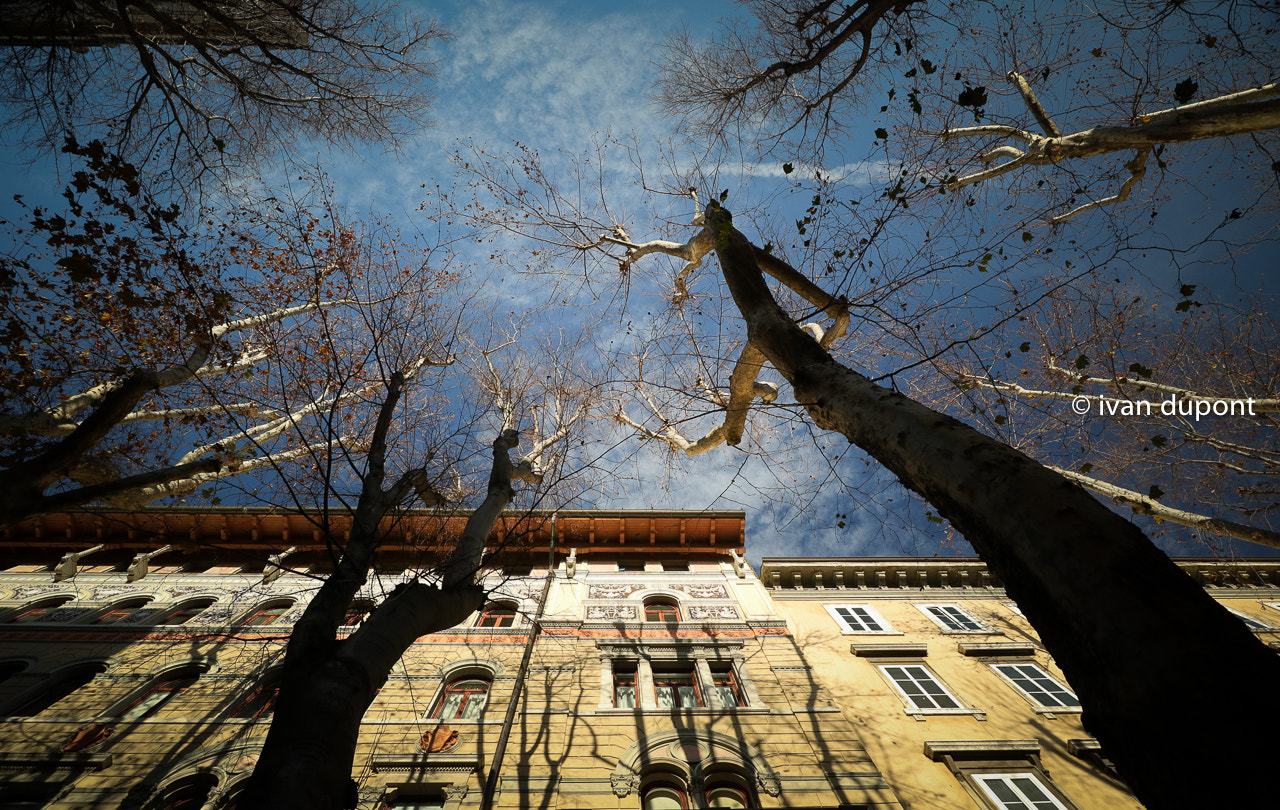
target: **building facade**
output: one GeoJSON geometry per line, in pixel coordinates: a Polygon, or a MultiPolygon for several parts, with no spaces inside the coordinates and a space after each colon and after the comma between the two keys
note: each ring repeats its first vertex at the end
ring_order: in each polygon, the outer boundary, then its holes
{"type": "MultiPolygon", "coordinates": [[[[394,669],[366,714],[353,773],[352,805],[361,808],[556,808],[821,807],[1078,810],[1139,807],[1081,724],[1075,697],[1030,627],[979,561],[765,559],[759,577],[746,562],[742,512],[558,512],[540,516],[517,554],[498,555],[485,580],[492,600],[462,625],[419,638],[394,669]]],[[[334,560],[326,540],[345,531],[340,517],[321,529],[311,517],[255,510],[158,510],[132,514],[91,511],[35,519],[5,532],[0,580],[0,806],[7,808],[145,808],[149,810],[229,809],[254,765],[271,719],[277,670],[290,629],[334,560]]],[[[1280,640],[1280,565],[1257,560],[1228,564],[1200,561],[1182,565],[1260,634],[1280,640]]],[[[418,575],[449,522],[425,510],[390,524],[376,570],[339,633],[350,633],[397,584],[418,575]]]]}

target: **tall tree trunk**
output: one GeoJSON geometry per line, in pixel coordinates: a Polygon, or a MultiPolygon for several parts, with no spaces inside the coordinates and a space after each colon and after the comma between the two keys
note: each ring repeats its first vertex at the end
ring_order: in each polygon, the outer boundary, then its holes
{"type": "Polygon", "coordinates": [[[267,740],[248,786],[236,804],[240,810],[268,809],[333,810],[354,807],[353,767],[362,718],[396,662],[418,637],[457,625],[482,606],[484,595],[480,586],[464,585],[444,589],[422,583],[413,583],[401,589],[369,615],[356,633],[345,640],[332,640],[327,649],[299,655],[286,654],[285,671],[267,740]]]}
{"type": "Polygon", "coordinates": [[[836,361],[776,304],[758,267],[757,249],[732,226],[728,211],[709,205],[706,216],[729,289],[747,324],[749,338],[793,385],[794,395],[820,427],[839,432],[893,471],[906,486],[921,494],[965,536],[1019,604],[1081,699],[1084,723],[1141,801],[1151,810],[1256,806],[1275,790],[1265,734],[1280,721],[1280,659],[1159,551],[1134,525],[1107,509],[1081,488],[1006,445],[866,379],[836,361]]]}
{"type": "Polygon", "coordinates": [[[408,471],[386,492],[382,488],[386,433],[405,378],[394,374],[372,438],[367,470],[347,546],[337,569],[323,584],[290,634],[281,676],[280,690],[264,749],[237,806],[241,810],[344,810],[355,806],[355,786],[351,777],[362,717],[396,663],[418,637],[455,626],[483,605],[484,591],[473,582],[482,560],[484,544],[495,522],[512,498],[510,449],[518,443],[518,432],[508,429],[493,444],[494,460],[486,498],[470,517],[437,586],[415,581],[399,587],[365,619],[359,630],[343,641],[335,635],[357,591],[363,586],[381,538],[379,524],[386,512],[405,498],[422,470],[408,471]]]}

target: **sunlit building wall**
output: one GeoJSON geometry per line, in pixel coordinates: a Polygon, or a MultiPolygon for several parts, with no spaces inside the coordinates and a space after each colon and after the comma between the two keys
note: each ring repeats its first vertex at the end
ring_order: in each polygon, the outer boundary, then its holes
{"type": "MultiPolygon", "coordinates": [[[[746,562],[743,512],[548,512],[506,520],[494,535],[489,603],[460,626],[419,638],[386,680],[365,717],[354,767],[351,801],[362,810],[390,808],[560,808],[825,807],[1079,810],[1137,806],[1081,723],[1074,696],[1032,630],[979,561],[768,559],[759,578],[746,562]]],[[[344,539],[349,519],[229,510],[89,511],[39,518],[5,532],[0,580],[0,806],[7,808],[131,808],[191,810],[230,809],[257,759],[272,714],[277,672],[289,630],[334,562],[325,538],[344,539]]],[[[389,523],[375,571],[338,634],[351,634],[398,583],[423,574],[447,545],[460,517],[422,511],[389,523]]],[[[1182,565],[1268,640],[1280,615],[1276,565],[1256,561],[1228,564],[1201,561],[1182,565]]]]}

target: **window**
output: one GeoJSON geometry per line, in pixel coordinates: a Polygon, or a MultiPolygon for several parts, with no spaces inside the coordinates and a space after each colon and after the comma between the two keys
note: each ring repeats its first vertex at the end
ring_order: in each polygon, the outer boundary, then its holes
{"type": "Polygon", "coordinates": [[[645,602],[645,622],[659,622],[674,623],[680,621],[680,613],[676,604],[668,600],[662,599],[656,599],[645,602]]]}
{"type": "Polygon", "coordinates": [[[147,689],[116,715],[120,721],[133,721],[145,719],[157,713],[167,704],[196,682],[199,676],[198,672],[188,670],[167,676],[147,689]]]}
{"type": "Polygon", "coordinates": [[[206,803],[210,794],[217,786],[217,778],[211,774],[201,774],[196,776],[183,779],[177,784],[167,790],[160,804],[153,805],[161,810],[200,810],[206,803]]]}
{"type": "Polygon", "coordinates": [[[643,572],[645,569],[645,564],[643,560],[628,559],[618,561],[617,566],[617,571],[628,572],[643,572]]]}
{"type": "Polygon", "coordinates": [[[998,810],[1068,810],[1067,806],[1058,800],[1040,781],[1033,772],[1015,773],[974,774],[971,776],[998,810]]]}
{"type": "Polygon", "coordinates": [[[43,621],[58,608],[71,601],[73,597],[63,596],[44,600],[34,603],[22,609],[8,621],[12,623],[26,623],[43,621]]]}
{"type": "Polygon", "coordinates": [[[990,810],[1071,810],[1074,806],[1058,789],[1040,763],[1040,745],[1037,739],[984,739],[967,741],[951,740],[924,742],[924,754],[934,762],[944,763],[963,784],[979,805],[990,810]]]}
{"type": "Polygon", "coordinates": [[[34,783],[0,783],[0,806],[9,810],[42,810],[57,797],[63,788],[64,784],[34,783]]]}
{"type": "Polygon", "coordinates": [[[711,670],[713,689],[719,700],[721,706],[727,708],[736,707],[745,705],[741,688],[731,667],[726,669],[715,669],[711,670]]]}
{"type": "Polygon", "coordinates": [[[967,611],[955,605],[947,605],[919,605],[920,609],[946,632],[990,632],[988,627],[967,611]]]}
{"type": "Polygon", "coordinates": [[[707,804],[708,808],[749,808],[749,801],[745,792],[734,787],[720,786],[709,788],[706,792],[707,804]]]}
{"type": "Polygon", "coordinates": [[[691,668],[671,671],[654,671],[653,676],[656,704],[658,708],[689,708],[703,706],[703,704],[695,675],[691,668]]]}
{"type": "Polygon", "coordinates": [[[476,627],[490,627],[499,628],[514,626],[516,617],[516,609],[512,606],[504,604],[491,604],[483,609],[475,624],[476,627]]]}
{"type": "Polygon", "coordinates": [[[1025,619],[1025,616],[1019,606],[1014,602],[1010,601],[1006,601],[1001,603],[1013,613],[1019,617],[1025,619]]]}
{"type": "Polygon", "coordinates": [[[613,689],[614,701],[613,706],[620,708],[636,708],[636,671],[622,671],[614,669],[614,684],[613,689]]]}
{"type": "Polygon", "coordinates": [[[0,664],[0,684],[12,677],[24,671],[28,666],[26,662],[22,661],[7,661],[0,664]]]}
{"type": "Polygon", "coordinates": [[[893,628],[874,609],[867,605],[824,605],[827,610],[846,633],[864,633],[868,632],[885,633],[893,633],[893,628]]]}
{"type": "Polygon", "coordinates": [[[993,669],[1005,678],[1034,703],[1043,708],[1067,709],[1080,708],[1080,703],[1074,694],[1034,663],[992,664],[993,669]]]}
{"type": "Polygon", "coordinates": [[[113,624],[121,622],[131,616],[140,608],[152,601],[148,598],[133,599],[118,603],[92,621],[91,624],[113,624]]]}
{"type": "Polygon", "coordinates": [[[447,806],[445,797],[409,796],[384,802],[381,806],[382,810],[442,810],[447,806]]]}
{"type": "Polygon", "coordinates": [[[451,682],[446,686],[430,716],[441,720],[463,719],[467,720],[479,718],[487,702],[487,697],[491,684],[489,679],[468,676],[451,682]]]}
{"type": "Polygon", "coordinates": [[[928,669],[920,665],[883,665],[879,667],[899,691],[915,709],[926,712],[931,711],[944,712],[964,709],[961,705],[932,674],[928,669]]]}
{"type": "Polygon", "coordinates": [[[601,643],[605,653],[600,660],[600,686],[598,711],[617,709],[656,711],[701,708],[732,710],[742,707],[765,708],[743,663],[738,642],[727,642],[717,645],[718,649],[651,649],[645,654],[637,655],[634,643],[619,642],[611,655],[611,644],[601,643]]]}
{"type": "Polygon", "coordinates": [[[373,604],[370,600],[364,599],[359,599],[352,602],[347,609],[341,626],[354,626],[359,624],[363,619],[373,608],[373,604]]]}
{"type": "Polygon", "coordinates": [[[1257,631],[1274,631],[1276,628],[1250,615],[1238,610],[1231,608],[1227,608],[1230,612],[1246,624],[1250,630],[1257,631]]]}
{"type": "Polygon", "coordinates": [[[745,788],[745,780],[735,774],[719,770],[707,777],[705,787],[701,787],[679,774],[660,772],[643,780],[645,784],[641,791],[641,807],[645,810],[685,810],[689,808],[726,808],[732,810],[744,810],[753,806],[749,794],[745,788]]]}
{"type": "Polygon", "coordinates": [[[106,670],[106,663],[94,662],[81,665],[62,671],[39,686],[26,700],[10,711],[10,716],[31,717],[39,714],[91,682],[96,675],[106,670]]]}
{"type": "Polygon", "coordinates": [[[642,807],[646,810],[683,810],[689,807],[687,796],[684,790],[670,785],[660,784],[649,788],[643,792],[642,807]]]}
{"type": "Polygon", "coordinates": [[[202,612],[214,603],[215,599],[211,598],[204,598],[189,601],[181,604],[163,618],[159,623],[163,625],[179,625],[184,624],[202,612]]]}
{"type": "Polygon", "coordinates": [[[231,718],[248,719],[255,719],[271,716],[279,693],[279,682],[275,677],[271,677],[256,686],[245,699],[235,706],[227,716],[231,718]]]}
{"type": "Polygon", "coordinates": [[[250,612],[238,623],[247,626],[263,626],[275,623],[286,614],[293,604],[288,601],[271,603],[259,607],[250,612]]]}

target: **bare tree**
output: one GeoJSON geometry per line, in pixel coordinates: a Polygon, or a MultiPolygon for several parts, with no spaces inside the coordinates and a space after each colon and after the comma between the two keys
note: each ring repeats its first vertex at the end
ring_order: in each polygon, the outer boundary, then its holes
{"type": "Polygon", "coordinates": [[[844,130],[866,74],[876,74],[890,57],[887,52],[893,42],[918,36],[914,21],[931,13],[925,0],[857,0],[851,3],[754,0],[742,3],[756,19],[752,25],[732,20],[726,22],[718,39],[700,44],[683,33],[669,36],[655,99],[661,108],[681,120],[697,140],[722,140],[732,132],[757,133],[761,142],[770,148],[800,141],[821,145],[844,130]]]}
{"type": "Polygon", "coordinates": [[[1130,173],[1112,195],[1091,200],[1048,217],[1050,224],[1062,223],[1088,211],[1125,201],[1136,184],[1145,177],[1152,151],[1170,144],[1263,132],[1280,128],[1280,84],[1273,83],[1198,102],[1138,115],[1136,122],[1125,126],[1100,126],[1064,135],[1041,104],[1028,81],[1015,71],[1007,75],[1043,130],[1043,134],[1003,124],[995,124],[944,129],[940,137],[945,141],[958,139],[1007,140],[1019,142],[1022,146],[994,145],[981,149],[978,158],[987,168],[942,180],[946,190],[952,191],[1031,166],[1043,166],[1126,151],[1134,154],[1123,166],[1130,173]]]}
{"type": "Polygon", "coordinates": [[[248,808],[302,807],[335,810],[350,806],[351,773],[362,716],[402,655],[418,637],[454,626],[482,606],[488,594],[476,581],[491,531],[514,496],[513,481],[520,480],[535,488],[543,483],[549,454],[585,414],[583,406],[565,401],[553,431],[534,442],[528,453],[514,462],[509,454],[520,443],[515,391],[484,355],[489,374],[479,382],[500,410],[502,429],[492,444],[492,462],[485,493],[459,537],[442,539],[453,546],[439,565],[424,564],[424,575],[396,588],[349,637],[340,638],[337,633],[355,596],[367,580],[382,536],[382,520],[416,495],[429,494],[434,501],[436,471],[426,468],[408,469],[388,488],[386,466],[387,436],[406,379],[393,373],[372,434],[350,534],[334,572],[326,579],[291,632],[282,669],[280,691],[263,751],[236,806],[248,808]]]}
{"type": "Polygon", "coordinates": [[[428,366],[449,364],[454,325],[433,323],[438,313],[431,300],[452,277],[425,264],[426,256],[405,245],[397,248],[371,226],[346,224],[333,206],[278,205],[278,214],[258,205],[222,214],[219,233],[188,233],[178,210],[154,200],[137,183],[133,168],[90,147],[92,169],[79,174],[80,191],[64,214],[32,209],[25,243],[4,259],[4,359],[0,369],[2,453],[0,523],[7,525],[25,516],[99,501],[134,508],[162,498],[188,496],[232,475],[255,475],[354,442],[352,432],[328,429],[334,417],[379,397],[383,378],[360,373],[388,340],[381,332],[399,325],[403,362],[397,370],[409,378],[428,366]]]}
{"type": "Polygon", "coordinates": [[[1214,763],[1211,772],[1238,775],[1242,798],[1263,787],[1246,783],[1256,761],[1251,734],[1259,714],[1278,717],[1280,700],[1260,706],[1234,695],[1222,672],[1270,679],[1280,663],[1131,524],[1080,488],[1011,447],[883,387],[831,354],[855,304],[830,295],[773,250],[749,242],[714,201],[696,214],[685,239],[634,237],[628,224],[608,226],[607,203],[589,193],[576,200],[559,192],[548,171],[524,168],[531,158],[521,153],[504,169],[500,158],[465,161],[485,197],[470,216],[501,231],[527,236],[535,247],[510,261],[539,270],[564,266],[565,256],[596,256],[584,266],[584,279],[598,279],[611,264],[622,270],[621,283],[636,282],[634,267],[670,256],[675,264],[668,277],[671,309],[707,315],[700,332],[651,328],[654,349],[639,357],[694,357],[696,363],[645,362],[631,387],[619,392],[618,420],[641,436],[688,454],[749,442],[755,424],[773,413],[805,414],[818,428],[838,432],[879,462],[953,524],[1002,578],[1081,697],[1087,723],[1141,799],[1150,807],[1181,807],[1189,795],[1209,796],[1223,788],[1218,777],[1168,784],[1164,743],[1187,718],[1160,718],[1155,708],[1179,696],[1206,710],[1205,744],[1194,754],[1214,763]],[[733,308],[714,309],[717,292],[702,269],[715,252],[733,308]],[[1209,726],[1243,712],[1228,736],[1238,747],[1209,726]],[[1213,646],[1211,655],[1189,648],[1189,637],[1213,646]],[[697,380],[684,375],[700,366],[707,373],[697,380]],[[1152,667],[1164,674],[1160,684],[1150,683],[1152,667]],[[779,299],[768,285],[766,276],[778,283],[779,299]],[[1174,627],[1165,610],[1179,615],[1174,627]]]}
{"type": "Polygon", "coordinates": [[[312,137],[339,144],[367,141],[395,144],[422,125],[428,102],[424,84],[432,72],[425,50],[445,33],[436,24],[414,20],[393,4],[360,0],[257,0],[248,3],[219,0],[148,0],[121,4],[99,0],[6,0],[0,7],[0,78],[8,130],[36,152],[56,147],[67,132],[106,140],[113,152],[188,189],[214,171],[246,167],[297,137],[312,137]]]}
{"type": "Polygon", "coordinates": [[[795,398],[819,426],[842,433],[894,472],[905,485],[923,495],[960,531],[1004,581],[1081,697],[1085,721],[1140,799],[1151,808],[1183,807],[1189,796],[1208,797],[1223,790],[1219,776],[1230,772],[1241,800],[1265,789],[1262,782],[1247,784],[1258,763],[1253,733],[1258,717],[1280,718],[1280,700],[1268,699],[1263,705],[1234,696],[1222,673],[1264,679],[1275,677],[1280,661],[1178,569],[1132,525],[1053,472],[1007,446],[877,385],[838,363],[777,304],[763,278],[766,254],[733,228],[727,212],[712,205],[705,217],[727,284],[747,326],[747,338],[791,384],[795,398]],[[1161,720],[1156,706],[1166,704],[1179,694],[1206,713],[1205,741],[1195,755],[1213,763],[1213,778],[1168,780],[1165,740],[1186,718],[1161,720]],[[1210,659],[1188,649],[1188,637],[1215,647],[1210,659]],[[1230,739],[1220,735],[1222,718],[1237,712],[1246,716],[1234,722],[1230,739]],[[1154,668],[1163,673],[1162,684],[1153,684],[1147,674],[1154,668]],[[1179,615],[1178,627],[1169,626],[1166,610],[1179,615]]]}
{"type": "Polygon", "coordinates": [[[987,432],[1021,448],[1092,491],[1152,519],[1273,547],[1280,543],[1274,524],[1276,478],[1280,459],[1275,450],[1276,414],[1280,409],[1274,352],[1278,325],[1261,300],[1247,300],[1236,306],[1216,299],[1209,290],[1186,284],[1178,298],[1111,284],[1093,284],[1062,291],[1026,311],[1019,329],[1003,336],[1013,348],[982,366],[946,358],[938,363],[943,376],[917,389],[926,397],[979,422],[987,432]]]}

